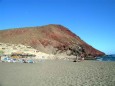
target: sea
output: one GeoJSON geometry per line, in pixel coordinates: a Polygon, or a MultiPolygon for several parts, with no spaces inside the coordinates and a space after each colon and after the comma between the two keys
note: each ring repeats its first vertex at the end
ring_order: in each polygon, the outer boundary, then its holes
{"type": "Polygon", "coordinates": [[[115,54],[110,54],[112,55],[107,55],[99,57],[96,58],[97,61],[115,61],[115,54]]]}

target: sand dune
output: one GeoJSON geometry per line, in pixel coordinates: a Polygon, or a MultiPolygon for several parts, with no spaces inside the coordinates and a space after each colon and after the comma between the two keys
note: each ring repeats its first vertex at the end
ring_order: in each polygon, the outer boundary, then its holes
{"type": "Polygon", "coordinates": [[[9,63],[1,63],[0,61],[0,86],[115,86],[115,62],[105,62],[91,61],[87,61],[79,62],[75,63],[71,61],[53,60],[54,61],[49,60],[47,61],[41,62],[33,64],[9,63]]]}

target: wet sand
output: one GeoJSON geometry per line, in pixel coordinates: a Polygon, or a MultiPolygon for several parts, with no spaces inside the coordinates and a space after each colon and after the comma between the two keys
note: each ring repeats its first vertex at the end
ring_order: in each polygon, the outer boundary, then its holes
{"type": "Polygon", "coordinates": [[[32,64],[24,63],[1,63],[0,61],[0,86],[115,86],[115,62],[105,62],[93,61],[89,61],[77,62],[75,63],[71,61],[55,60],[51,60],[53,61],[47,60],[49,61],[40,62],[32,64]]]}

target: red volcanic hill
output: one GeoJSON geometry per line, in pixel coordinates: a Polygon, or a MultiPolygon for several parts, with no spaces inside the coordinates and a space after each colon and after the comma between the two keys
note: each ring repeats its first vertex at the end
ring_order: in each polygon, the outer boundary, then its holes
{"type": "Polygon", "coordinates": [[[57,25],[51,24],[49,25],[37,27],[34,27],[20,28],[8,30],[1,30],[0,33],[0,42],[7,43],[18,44],[22,44],[31,46],[36,49],[38,49],[38,50],[43,52],[55,54],[59,53],[63,53],[67,51],[70,48],[76,46],[74,45],[79,45],[83,47],[85,50],[85,52],[87,55],[96,56],[104,55],[104,53],[98,50],[97,50],[88,44],[84,42],[84,41],[80,39],[81,38],[70,31],[70,30],[65,27],[61,25],[57,25]],[[56,52],[57,51],[59,52],[56,52]]]}

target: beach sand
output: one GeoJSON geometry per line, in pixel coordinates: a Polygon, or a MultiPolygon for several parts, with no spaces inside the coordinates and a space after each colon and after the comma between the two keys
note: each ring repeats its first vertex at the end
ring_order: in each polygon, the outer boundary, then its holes
{"type": "Polygon", "coordinates": [[[47,60],[45,61],[32,64],[26,63],[4,63],[0,62],[0,86],[115,86],[115,62],[106,62],[92,61],[88,61],[76,62],[60,60],[47,60]]]}

